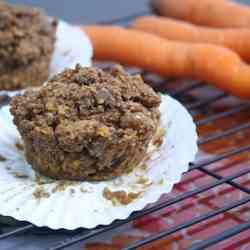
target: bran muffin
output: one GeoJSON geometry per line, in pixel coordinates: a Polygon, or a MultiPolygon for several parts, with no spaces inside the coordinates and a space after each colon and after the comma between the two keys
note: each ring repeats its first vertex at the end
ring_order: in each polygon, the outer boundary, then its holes
{"type": "Polygon", "coordinates": [[[44,175],[58,179],[99,181],[113,178],[129,172],[135,168],[146,156],[148,145],[154,136],[159,125],[160,115],[159,111],[160,97],[154,92],[152,88],[145,84],[139,75],[133,76],[126,74],[120,65],[105,71],[92,67],[84,68],[77,65],[75,69],[68,69],[49,80],[47,84],[36,90],[28,90],[22,95],[14,97],[12,101],[11,112],[14,117],[14,121],[24,141],[26,158],[33,168],[44,175]]]}
{"type": "Polygon", "coordinates": [[[30,86],[36,86],[41,84],[48,79],[49,71],[49,66],[54,47],[57,22],[51,20],[39,10],[34,8],[10,5],[4,2],[0,1],[0,90],[14,90],[24,88],[30,86]]]}

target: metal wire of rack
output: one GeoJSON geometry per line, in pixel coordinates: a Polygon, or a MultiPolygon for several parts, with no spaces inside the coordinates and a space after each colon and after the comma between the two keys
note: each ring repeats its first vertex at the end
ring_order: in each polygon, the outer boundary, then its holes
{"type": "MultiPolygon", "coordinates": [[[[191,226],[205,221],[238,207],[249,205],[250,201],[250,188],[241,184],[237,181],[240,177],[245,176],[250,174],[250,167],[247,163],[244,168],[232,174],[225,176],[219,174],[210,167],[213,164],[242,154],[250,151],[250,143],[208,158],[202,161],[198,161],[192,164],[187,175],[194,171],[198,171],[214,179],[209,184],[200,185],[193,190],[187,190],[174,197],[146,208],[142,211],[133,213],[129,218],[121,221],[116,221],[109,226],[99,227],[93,230],[78,230],[68,235],[63,241],[53,242],[52,246],[44,249],[54,250],[65,249],[79,242],[84,242],[95,237],[99,237],[106,233],[143,217],[174,205],[191,198],[195,198],[199,195],[224,184],[226,184],[233,188],[241,191],[244,195],[241,199],[227,203],[222,206],[181,223],[139,240],[132,243],[123,248],[127,250],[136,249],[143,247],[167,237],[181,230],[191,227],[191,226]]],[[[161,80],[157,82],[157,89],[162,89],[162,91],[166,91],[184,103],[191,113],[195,116],[202,114],[202,118],[195,120],[198,127],[210,124],[220,119],[231,117],[250,110],[250,102],[240,102],[236,105],[232,107],[228,107],[224,110],[215,112],[210,115],[209,109],[215,102],[219,102],[229,97],[227,94],[217,91],[211,97],[199,99],[190,102],[185,100],[185,97],[189,95],[191,91],[198,90],[204,87],[204,84],[200,82],[191,82],[187,86],[173,89],[168,89],[168,84],[171,81],[161,80]]],[[[250,220],[235,226],[225,229],[225,231],[212,235],[201,241],[190,245],[188,249],[193,250],[199,250],[214,246],[221,242],[242,232],[250,229],[250,220]]],[[[243,124],[239,123],[234,126],[222,131],[211,133],[207,136],[199,139],[199,146],[206,145],[215,141],[228,138],[233,135],[244,131],[250,128],[250,121],[243,124]]],[[[32,232],[36,227],[30,224],[17,227],[5,233],[1,233],[1,223],[0,225],[0,249],[4,249],[1,245],[6,240],[13,239],[17,236],[32,232]]],[[[120,24],[125,25],[138,15],[146,13],[136,13],[138,14],[110,21],[109,24],[120,24]]],[[[146,80],[150,73],[140,71],[146,80]]],[[[0,104],[9,101],[9,98],[1,98],[0,104]]],[[[54,234],[51,230],[49,233],[54,234]]]]}

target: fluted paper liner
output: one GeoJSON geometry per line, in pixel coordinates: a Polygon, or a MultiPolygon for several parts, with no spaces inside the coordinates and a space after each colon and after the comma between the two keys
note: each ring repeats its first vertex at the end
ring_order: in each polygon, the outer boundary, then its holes
{"type": "MultiPolygon", "coordinates": [[[[53,52],[49,69],[49,78],[61,72],[66,68],[75,68],[75,65],[79,63],[80,64],[87,67],[92,65],[92,60],[93,50],[92,45],[88,37],[81,28],[68,24],[64,21],[60,20],[57,27],[56,34],[56,39],[54,48],[54,52],[53,52]]],[[[13,96],[21,92],[19,91],[0,91],[0,95],[7,94],[10,96],[13,96]]]]}
{"type": "Polygon", "coordinates": [[[159,199],[162,194],[170,192],[174,184],[180,181],[182,174],[188,170],[189,163],[194,161],[197,150],[197,137],[196,128],[192,118],[187,111],[179,102],[164,94],[162,97],[162,103],[160,107],[161,115],[161,126],[166,132],[163,139],[163,144],[158,148],[151,144],[149,148],[149,158],[129,174],[109,181],[93,182],[63,182],[36,175],[25,159],[21,145],[21,138],[15,126],[12,121],[12,117],[9,111],[9,106],[3,107],[0,111],[0,154],[6,161],[0,161],[0,215],[10,216],[18,220],[28,221],[38,226],[46,226],[53,229],[67,229],[71,230],[82,227],[85,228],[93,228],[99,225],[108,225],[116,219],[125,219],[134,211],[142,210],[147,204],[155,202],[159,199]],[[125,203],[113,198],[109,198],[110,193],[115,192],[120,190],[120,194],[128,194],[132,199],[125,203]]]}

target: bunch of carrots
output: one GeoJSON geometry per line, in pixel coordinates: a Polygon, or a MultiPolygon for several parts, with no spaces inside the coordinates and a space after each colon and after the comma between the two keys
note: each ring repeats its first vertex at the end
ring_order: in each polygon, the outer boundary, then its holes
{"type": "Polygon", "coordinates": [[[194,0],[151,0],[151,5],[153,9],[160,16],[146,16],[137,18],[129,28],[125,28],[112,26],[90,26],[84,27],[92,42],[94,47],[94,54],[96,59],[105,60],[112,60],[126,65],[135,66],[166,76],[185,77],[206,81],[234,95],[246,98],[250,98],[250,65],[246,64],[250,61],[250,8],[245,5],[227,0],[204,0],[200,1],[194,0]]]}

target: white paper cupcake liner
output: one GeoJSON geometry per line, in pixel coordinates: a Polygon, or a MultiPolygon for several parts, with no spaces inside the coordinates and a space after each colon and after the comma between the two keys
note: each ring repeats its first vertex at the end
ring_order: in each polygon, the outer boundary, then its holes
{"type": "MultiPolygon", "coordinates": [[[[61,72],[66,68],[75,68],[75,66],[78,62],[82,66],[88,67],[92,65],[92,60],[93,50],[92,45],[86,33],[79,27],[74,26],[67,23],[59,19],[56,34],[56,40],[51,60],[49,71],[49,78],[61,72]]],[[[19,91],[0,91],[0,95],[6,94],[10,96],[13,96],[21,92],[19,91]]]]}
{"type": "Polygon", "coordinates": [[[50,66],[50,77],[61,72],[66,68],[75,68],[76,63],[80,63],[82,67],[83,66],[88,67],[92,65],[92,61],[93,51],[92,45],[86,33],[79,27],[68,24],[61,20],[58,23],[56,35],[56,40],[55,47],[50,66]]]}
{"type": "Polygon", "coordinates": [[[40,176],[38,177],[26,161],[20,146],[21,140],[20,136],[12,121],[12,117],[7,106],[0,110],[0,155],[4,157],[6,161],[0,161],[0,214],[6,216],[10,216],[18,220],[24,221],[28,221],[38,226],[46,226],[53,229],[67,229],[71,230],[82,227],[85,228],[93,228],[99,225],[108,225],[116,219],[125,219],[133,212],[143,209],[147,204],[152,203],[158,200],[162,194],[170,192],[174,184],[180,181],[182,174],[188,170],[188,164],[193,161],[198,150],[197,145],[197,137],[196,128],[192,118],[184,107],[178,102],[172,98],[166,95],[162,97],[162,103],[160,107],[161,115],[161,126],[166,132],[163,139],[163,144],[158,148],[152,145],[149,148],[149,158],[144,162],[142,166],[135,169],[129,174],[109,181],[95,182],[73,182],[59,181],[40,176]],[[129,194],[133,199],[125,205],[116,198],[110,198],[109,194],[117,191],[121,192],[119,194],[129,194]]]}

